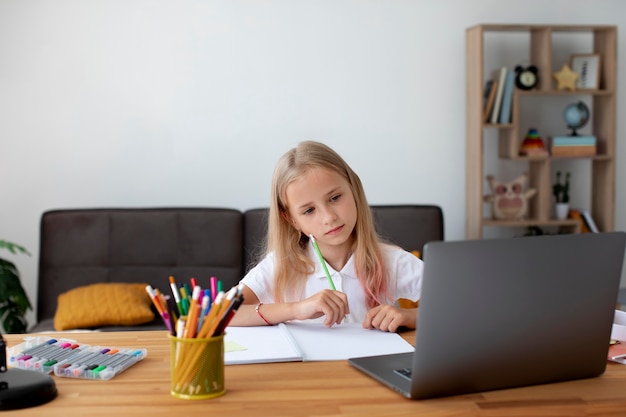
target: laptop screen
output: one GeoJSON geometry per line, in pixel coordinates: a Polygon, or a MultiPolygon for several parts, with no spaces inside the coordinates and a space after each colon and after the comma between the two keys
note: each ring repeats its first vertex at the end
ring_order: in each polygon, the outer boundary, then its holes
{"type": "MultiPolygon", "coordinates": [[[[426,245],[424,251],[425,268],[416,335],[416,349],[414,355],[409,355],[406,366],[393,365],[397,368],[412,368],[409,398],[426,398],[599,376],[605,370],[611,330],[623,262],[626,234],[622,232],[607,233],[539,236],[503,239],[433,242],[426,245]]],[[[378,371],[388,376],[377,378],[391,387],[402,377],[392,370],[383,371],[379,362],[378,371]]],[[[364,364],[352,364],[374,377],[374,371],[363,369],[364,364]]]]}

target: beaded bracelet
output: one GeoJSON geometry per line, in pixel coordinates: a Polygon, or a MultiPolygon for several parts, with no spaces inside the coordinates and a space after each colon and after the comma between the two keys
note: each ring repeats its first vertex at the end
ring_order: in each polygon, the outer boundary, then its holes
{"type": "Polygon", "coordinates": [[[263,304],[264,303],[259,303],[255,308],[256,313],[259,315],[259,316],[267,325],[272,326],[272,325],[262,314],[259,309],[263,304]]]}

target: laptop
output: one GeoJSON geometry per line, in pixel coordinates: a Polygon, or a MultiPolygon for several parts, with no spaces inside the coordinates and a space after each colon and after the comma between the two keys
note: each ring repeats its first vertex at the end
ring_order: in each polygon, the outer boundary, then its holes
{"type": "Polygon", "coordinates": [[[612,325],[620,281],[625,249],[626,232],[609,232],[523,237],[519,238],[431,242],[424,247],[424,272],[414,352],[410,353],[354,358],[348,359],[351,365],[410,399],[422,399],[571,380],[599,376],[605,371],[612,325]]]}

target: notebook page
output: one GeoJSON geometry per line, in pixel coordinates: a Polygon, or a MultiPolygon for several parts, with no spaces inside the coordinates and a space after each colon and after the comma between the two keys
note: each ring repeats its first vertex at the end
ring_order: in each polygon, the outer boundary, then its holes
{"type": "Polygon", "coordinates": [[[224,339],[225,355],[224,353],[225,365],[238,364],[264,363],[277,362],[302,361],[302,355],[297,346],[294,345],[289,334],[286,332],[284,323],[276,326],[232,327],[227,327],[224,339]]]}
{"type": "Polygon", "coordinates": [[[322,323],[304,322],[294,322],[286,324],[287,329],[300,348],[304,361],[320,361],[343,360],[354,357],[370,356],[399,353],[413,352],[415,348],[396,333],[383,332],[378,330],[363,329],[360,323],[344,323],[327,329],[322,323]]]}

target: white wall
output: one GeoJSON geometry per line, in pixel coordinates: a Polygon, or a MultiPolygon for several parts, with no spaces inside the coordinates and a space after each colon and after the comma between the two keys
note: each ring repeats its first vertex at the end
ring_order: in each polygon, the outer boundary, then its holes
{"type": "MultiPolygon", "coordinates": [[[[371,204],[432,203],[444,207],[447,239],[464,239],[465,28],[481,23],[610,24],[625,26],[626,18],[621,0],[527,0],[521,8],[519,2],[487,0],[175,0],[1,0],[0,9],[0,237],[24,245],[32,252],[32,257],[14,256],[31,300],[35,303],[39,220],[43,211],[54,208],[176,206],[218,206],[244,209],[267,205],[271,169],[279,156],[302,139],[322,140],[338,150],[361,176],[371,204]]],[[[618,163],[616,228],[626,229],[625,164],[618,163]]],[[[626,147],[618,143],[618,162],[625,160],[626,147]]],[[[626,40],[620,35],[618,56],[623,56],[626,40]]],[[[626,89],[621,88],[617,102],[626,102],[626,89]]],[[[623,118],[618,118],[618,137],[624,128],[623,118]]],[[[626,85],[622,70],[617,85],[626,85]]]]}

